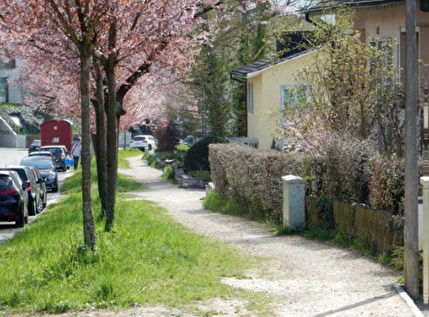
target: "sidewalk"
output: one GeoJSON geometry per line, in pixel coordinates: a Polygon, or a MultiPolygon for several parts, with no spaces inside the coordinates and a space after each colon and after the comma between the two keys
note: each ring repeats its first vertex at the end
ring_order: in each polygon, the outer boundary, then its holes
{"type": "Polygon", "coordinates": [[[311,316],[315,317],[330,316],[413,316],[408,307],[390,285],[398,280],[399,273],[386,268],[355,252],[324,243],[308,240],[299,236],[291,236],[273,237],[261,224],[230,216],[214,213],[203,209],[200,201],[206,193],[196,190],[183,190],[161,178],[161,172],[148,166],[139,158],[130,158],[132,169],[119,172],[130,175],[136,180],[145,184],[148,188],[143,192],[132,193],[149,200],[157,202],[169,211],[176,221],[192,229],[202,235],[213,237],[219,240],[236,246],[246,253],[268,259],[260,262],[259,267],[247,273],[250,279],[225,279],[224,283],[256,292],[268,292],[273,298],[272,309],[277,316],[311,316]]]}

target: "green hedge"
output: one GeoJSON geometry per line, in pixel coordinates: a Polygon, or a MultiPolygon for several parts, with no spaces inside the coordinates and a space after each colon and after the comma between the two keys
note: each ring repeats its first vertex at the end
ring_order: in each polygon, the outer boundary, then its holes
{"type": "Polygon", "coordinates": [[[336,201],[360,204],[376,209],[383,210],[395,215],[403,216],[404,174],[403,161],[396,158],[386,158],[373,151],[370,145],[363,142],[347,142],[337,141],[330,145],[324,154],[312,157],[302,154],[291,154],[270,150],[260,150],[237,144],[219,145],[210,145],[210,153],[209,157],[213,181],[219,194],[224,197],[234,197],[249,211],[279,218],[282,210],[282,184],[281,177],[290,174],[301,176],[306,180],[307,194],[317,197],[325,197],[332,201],[336,201]]]}

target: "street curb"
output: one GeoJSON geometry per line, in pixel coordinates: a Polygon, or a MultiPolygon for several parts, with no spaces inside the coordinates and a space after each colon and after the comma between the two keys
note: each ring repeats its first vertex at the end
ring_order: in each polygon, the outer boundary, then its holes
{"type": "Polygon", "coordinates": [[[414,316],[417,317],[424,317],[423,313],[420,310],[415,304],[413,300],[410,297],[405,291],[402,285],[398,284],[393,284],[393,286],[397,292],[398,294],[404,301],[410,309],[414,316]]]}

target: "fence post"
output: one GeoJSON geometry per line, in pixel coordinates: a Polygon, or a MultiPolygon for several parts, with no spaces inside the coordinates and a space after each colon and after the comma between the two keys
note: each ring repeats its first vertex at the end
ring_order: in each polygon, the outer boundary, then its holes
{"type": "Polygon", "coordinates": [[[282,177],[283,183],[283,226],[292,230],[297,231],[305,229],[305,181],[301,177],[290,175],[282,177]]]}

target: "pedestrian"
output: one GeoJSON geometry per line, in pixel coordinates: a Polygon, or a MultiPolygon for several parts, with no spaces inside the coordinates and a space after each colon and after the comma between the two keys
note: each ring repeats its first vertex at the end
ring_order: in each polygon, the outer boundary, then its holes
{"type": "Polygon", "coordinates": [[[74,145],[72,149],[72,153],[74,166],[74,170],[76,170],[78,166],[80,156],[81,156],[82,145],[81,144],[81,140],[79,139],[74,145]]]}

